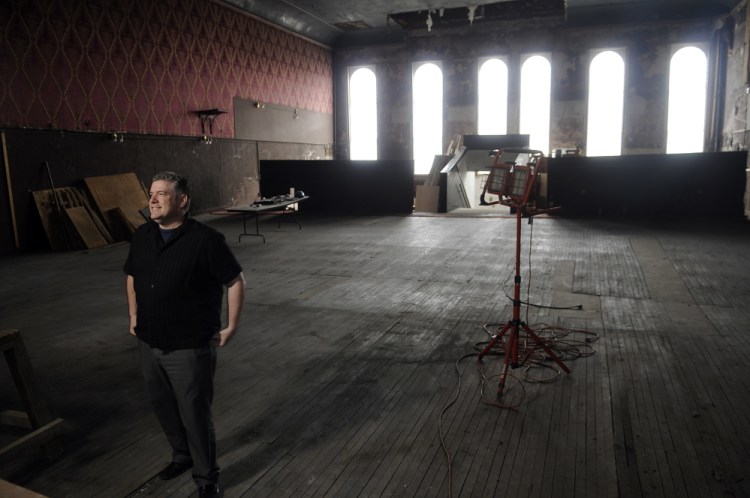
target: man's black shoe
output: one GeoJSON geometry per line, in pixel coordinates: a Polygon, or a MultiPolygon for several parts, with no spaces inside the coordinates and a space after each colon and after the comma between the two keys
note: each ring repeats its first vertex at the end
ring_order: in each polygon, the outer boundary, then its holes
{"type": "Polygon", "coordinates": [[[222,498],[224,494],[224,491],[220,484],[217,483],[199,487],[199,498],[222,498]]]}
{"type": "Polygon", "coordinates": [[[192,460],[188,460],[183,462],[172,462],[166,466],[163,470],[159,472],[158,477],[163,480],[170,480],[175,478],[179,476],[189,469],[193,466],[192,460]]]}

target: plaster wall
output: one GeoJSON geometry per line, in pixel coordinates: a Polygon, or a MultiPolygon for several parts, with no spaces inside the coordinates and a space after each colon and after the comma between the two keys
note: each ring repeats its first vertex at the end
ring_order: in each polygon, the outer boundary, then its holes
{"type": "Polygon", "coordinates": [[[289,125],[269,137],[237,132],[236,122],[246,125],[254,119],[271,129],[267,116],[255,115],[234,101],[262,102],[270,110],[285,109],[286,122],[302,128],[311,123],[332,130],[332,66],[330,49],[289,33],[219,3],[200,0],[138,0],[73,2],[66,0],[0,2],[0,125],[3,136],[3,174],[0,179],[0,254],[48,247],[31,192],[51,187],[43,163],[49,163],[56,187],[79,186],[85,177],[133,172],[146,184],[157,170],[171,169],[187,175],[193,186],[195,212],[253,201],[258,192],[258,160],[263,159],[305,159],[328,158],[331,148],[330,130],[321,138],[289,133],[289,125]],[[216,108],[224,110],[209,127],[202,123],[195,111],[216,108]],[[121,143],[110,140],[113,132],[126,139],[121,143]],[[211,145],[198,137],[213,134],[211,145]]]}
{"type": "MultiPolygon", "coordinates": [[[[724,100],[721,135],[721,150],[747,150],[750,142],[750,135],[748,123],[750,122],[750,62],[750,31],[748,27],[750,5],[746,2],[742,2],[734,11],[731,20],[731,30],[725,40],[727,46],[726,75],[726,84],[724,88],[724,100]]],[[[744,200],[745,217],[750,219],[750,164],[746,172],[746,184],[744,200]]]]}
{"type": "Polygon", "coordinates": [[[748,133],[748,104],[750,85],[746,68],[746,61],[748,54],[747,5],[745,4],[736,9],[732,25],[732,35],[726,40],[728,47],[727,54],[725,100],[725,109],[722,129],[721,146],[723,150],[741,150],[746,149],[750,137],[748,133]]]}

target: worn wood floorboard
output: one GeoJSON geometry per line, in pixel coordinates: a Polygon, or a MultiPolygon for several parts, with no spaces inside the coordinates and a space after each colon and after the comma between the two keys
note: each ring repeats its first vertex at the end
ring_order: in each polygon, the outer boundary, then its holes
{"type": "MultiPolygon", "coordinates": [[[[750,226],[741,222],[694,220],[581,220],[541,217],[522,227],[522,300],[542,307],[522,307],[522,319],[544,338],[552,325],[574,331],[556,340],[559,346],[579,346],[584,355],[560,354],[572,372],[545,384],[515,380],[553,371],[512,369],[502,397],[495,395],[504,357],[491,353],[478,363],[477,354],[490,338],[483,325],[498,331],[512,316],[515,221],[514,217],[428,216],[374,217],[303,217],[303,230],[260,221],[268,243],[236,239],[242,225],[233,217],[200,218],[225,233],[249,280],[241,332],[219,354],[214,405],[222,478],[227,497],[488,497],[701,497],[750,496],[750,389],[746,370],[750,344],[750,226]],[[523,402],[514,410],[496,406],[522,398],[523,402]],[[480,366],[487,378],[482,399],[480,366]],[[440,441],[448,446],[450,469],[440,441]]],[[[12,256],[0,260],[0,327],[20,329],[50,410],[64,420],[62,457],[47,461],[34,448],[0,463],[0,477],[52,497],[177,497],[197,495],[189,474],[165,483],[154,477],[171,453],[144,397],[135,340],[127,334],[122,266],[129,247],[119,244],[97,250],[12,256]]],[[[0,408],[20,409],[20,400],[10,380],[0,383],[0,408]]],[[[0,431],[0,442],[14,437],[10,431],[0,431]]],[[[0,374],[9,379],[8,367],[0,364],[0,374]]]]}

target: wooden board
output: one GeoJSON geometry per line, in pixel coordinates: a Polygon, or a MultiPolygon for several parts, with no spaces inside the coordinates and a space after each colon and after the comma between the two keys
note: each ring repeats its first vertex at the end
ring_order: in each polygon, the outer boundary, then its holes
{"type": "Polygon", "coordinates": [[[430,171],[427,176],[424,184],[430,186],[434,186],[439,184],[440,173],[441,171],[453,157],[452,155],[435,155],[433,161],[430,171]]]}
{"type": "Polygon", "coordinates": [[[54,193],[50,189],[31,192],[52,250],[78,249],[85,247],[82,237],[77,236],[75,227],[67,216],[60,220],[57,207],[58,202],[60,207],[60,212],[65,212],[69,208],[81,207],[85,211],[90,222],[96,229],[99,235],[91,234],[94,236],[103,238],[108,245],[115,241],[100,216],[90,205],[85,193],[82,189],[75,187],[64,187],[56,189],[54,193]]]}
{"type": "Polygon", "coordinates": [[[439,191],[440,187],[436,185],[417,185],[416,190],[415,211],[420,212],[429,212],[434,213],[438,212],[439,191]]]}
{"type": "Polygon", "coordinates": [[[110,244],[115,241],[106,227],[102,219],[101,213],[93,208],[85,192],[82,188],[73,187],[65,188],[57,189],[58,196],[63,206],[68,207],[81,206],[85,208],[90,218],[103,238],[110,244]]]}
{"type": "Polygon", "coordinates": [[[16,485],[12,483],[2,479],[0,479],[0,496],[16,498],[45,498],[45,495],[42,495],[16,485]]]}
{"type": "Polygon", "coordinates": [[[56,204],[52,196],[52,190],[44,190],[31,192],[33,197],[46,235],[51,248],[56,251],[69,249],[70,244],[66,241],[65,229],[62,224],[65,220],[60,217],[56,208],[56,204]]]}
{"type": "Polygon", "coordinates": [[[131,234],[141,225],[145,223],[146,221],[142,214],[137,210],[133,210],[129,208],[118,207],[113,210],[115,214],[127,228],[131,234]]]}
{"type": "MultiPolygon", "coordinates": [[[[147,204],[148,198],[145,189],[134,173],[83,178],[85,183],[98,208],[103,214],[108,227],[112,232],[119,233],[121,229],[120,223],[121,217],[114,210],[119,207],[125,213],[136,213],[147,204]]],[[[128,215],[126,217],[131,224],[138,223],[136,227],[145,222],[145,219],[138,222],[136,217],[128,215]]]]}
{"type": "Polygon", "coordinates": [[[108,244],[107,240],[103,237],[86,208],[82,206],[77,206],[64,209],[74,228],[86,247],[90,249],[106,246],[108,244]]]}

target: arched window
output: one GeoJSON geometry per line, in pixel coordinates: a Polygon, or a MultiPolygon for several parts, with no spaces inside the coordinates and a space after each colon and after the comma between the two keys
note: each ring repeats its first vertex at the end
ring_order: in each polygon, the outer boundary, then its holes
{"type": "Polygon", "coordinates": [[[592,60],[589,67],[589,88],[586,151],[587,156],[617,156],[621,155],[622,137],[625,66],[622,56],[614,51],[608,50],[599,53],[592,60]]]}
{"type": "Polygon", "coordinates": [[[442,70],[434,63],[422,63],[414,67],[412,92],[413,100],[413,153],[415,174],[425,174],[429,173],[434,160],[434,156],[442,153],[443,89],[442,70]]]}
{"type": "Polygon", "coordinates": [[[706,103],[707,69],[707,59],[705,54],[699,47],[689,46],[677,50],[672,57],[670,63],[666,153],[677,153],[704,152],[704,138],[706,103]]]}
{"type": "Polygon", "coordinates": [[[478,75],[478,111],[477,115],[478,125],[478,135],[499,135],[507,133],[507,105],[508,83],[508,69],[505,62],[497,58],[489,58],[480,63],[478,75]]]}
{"type": "Polygon", "coordinates": [[[551,66],[549,60],[543,56],[537,55],[528,58],[523,64],[521,70],[520,119],[520,134],[530,134],[530,148],[549,154],[550,115],[551,89],[551,66]]]}
{"type": "Polygon", "coordinates": [[[349,116],[350,160],[377,160],[377,115],[376,76],[372,69],[365,67],[361,67],[353,70],[350,75],[349,82],[349,116]]]}

